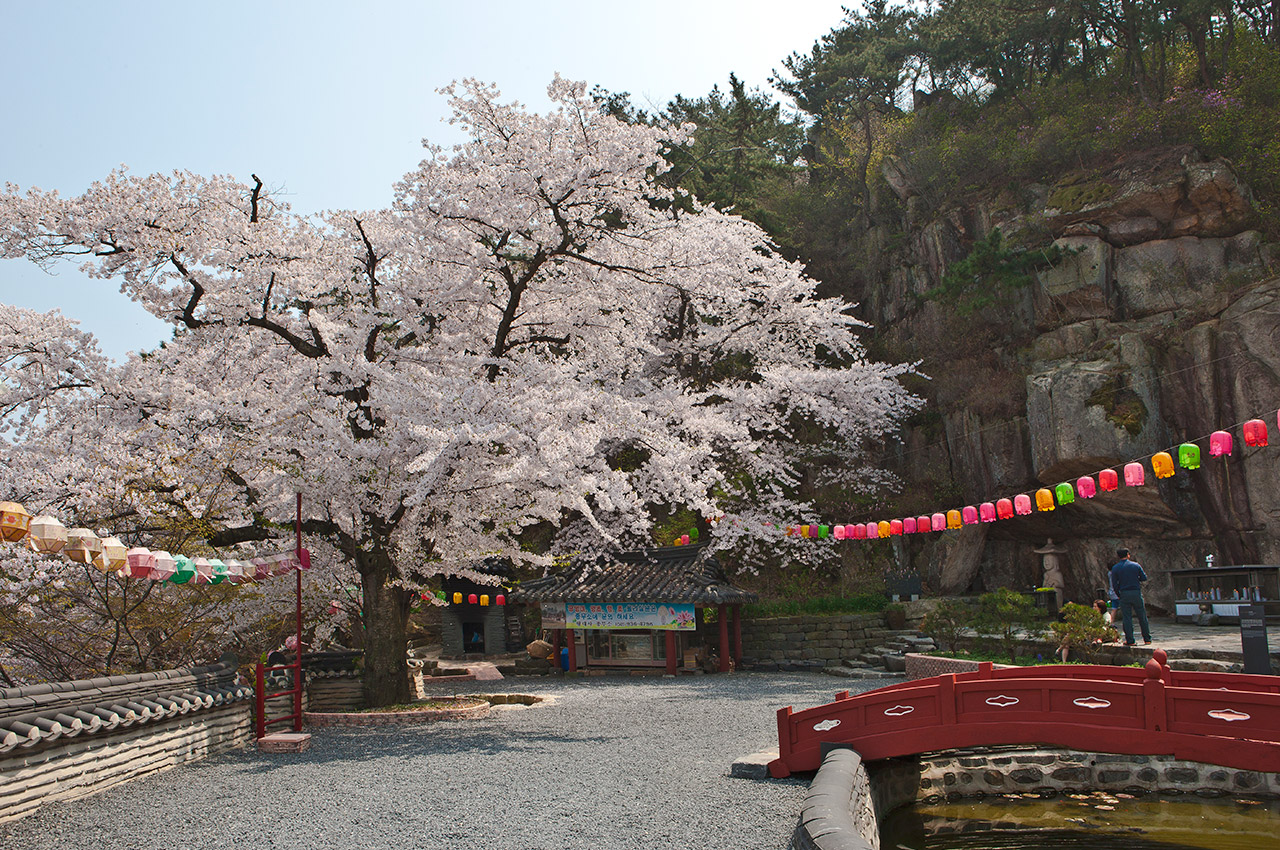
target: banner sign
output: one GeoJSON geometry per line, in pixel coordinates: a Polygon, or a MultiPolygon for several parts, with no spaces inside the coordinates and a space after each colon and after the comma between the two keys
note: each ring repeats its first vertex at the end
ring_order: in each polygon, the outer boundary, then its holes
{"type": "Polygon", "coordinates": [[[619,603],[565,603],[566,628],[609,629],[654,629],[691,631],[695,630],[695,606],[690,604],[619,603]]]}
{"type": "Polygon", "coordinates": [[[540,604],[541,612],[541,618],[542,628],[562,628],[566,627],[565,608],[565,603],[548,603],[544,602],[540,604]]]}

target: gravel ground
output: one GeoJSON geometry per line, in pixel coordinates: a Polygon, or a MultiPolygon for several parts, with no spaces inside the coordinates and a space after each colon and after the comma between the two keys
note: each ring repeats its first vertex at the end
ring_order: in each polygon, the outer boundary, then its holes
{"type": "Polygon", "coordinates": [[[521,693],[555,697],[549,704],[494,710],[487,719],[406,727],[313,730],[312,750],[302,755],[263,755],[252,749],[227,753],[115,788],[85,800],[48,806],[25,819],[0,827],[0,848],[73,850],[214,850],[237,847],[361,850],[423,848],[510,850],[632,850],[639,848],[784,848],[794,827],[807,780],[759,781],[729,778],[729,767],[737,757],[776,747],[775,711],[785,705],[803,708],[829,701],[836,691],[863,683],[813,674],[739,673],[674,679],[614,677],[567,680],[524,678],[453,685],[438,693],[521,693]]]}

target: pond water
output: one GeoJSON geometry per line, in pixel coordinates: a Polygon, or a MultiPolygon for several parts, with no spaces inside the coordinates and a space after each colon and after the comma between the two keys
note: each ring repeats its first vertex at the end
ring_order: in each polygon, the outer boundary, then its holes
{"type": "Polygon", "coordinates": [[[909,806],[891,813],[881,825],[881,850],[1013,850],[1051,847],[1066,850],[1261,850],[1280,847],[1280,801],[1227,797],[1207,799],[1189,795],[1133,795],[1118,793],[1092,792],[1049,796],[1033,794],[1013,795],[909,806]]]}

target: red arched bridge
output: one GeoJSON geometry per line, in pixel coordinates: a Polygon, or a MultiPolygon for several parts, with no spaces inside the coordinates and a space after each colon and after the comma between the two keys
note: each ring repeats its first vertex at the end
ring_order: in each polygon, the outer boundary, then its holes
{"type": "Polygon", "coordinates": [[[847,691],[837,694],[834,702],[796,712],[789,707],[778,710],[779,757],[768,765],[772,777],[819,768],[824,744],[850,745],[867,761],[961,748],[1018,744],[1056,746],[1088,751],[1144,755],[1169,755],[1182,759],[1266,772],[1280,771],[1280,677],[1170,670],[1165,652],[1158,650],[1144,668],[1091,665],[1066,665],[996,669],[984,662],[977,671],[910,681],[852,696],[847,691]]]}

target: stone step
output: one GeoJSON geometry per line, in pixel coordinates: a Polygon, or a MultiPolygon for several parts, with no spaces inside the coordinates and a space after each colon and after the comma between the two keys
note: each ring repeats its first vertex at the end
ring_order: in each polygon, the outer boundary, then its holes
{"type": "Polygon", "coordinates": [[[871,679],[901,678],[902,673],[891,673],[884,670],[852,668],[841,666],[830,666],[822,669],[822,673],[829,675],[846,678],[871,679]]]}

